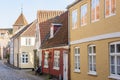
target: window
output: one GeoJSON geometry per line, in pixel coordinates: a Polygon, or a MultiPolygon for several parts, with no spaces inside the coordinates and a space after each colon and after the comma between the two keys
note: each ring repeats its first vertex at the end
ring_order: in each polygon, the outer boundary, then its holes
{"type": "Polygon", "coordinates": [[[45,51],[44,57],[45,55],[44,60],[44,67],[47,68],[48,68],[48,60],[49,52],[47,51],[45,51]]]}
{"type": "Polygon", "coordinates": [[[22,55],[22,63],[28,63],[28,54],[25,52],[23,52],[22,55]]]}
{"type": "Polygon", "coordinates": [[[77,10],[74,10],[72,13],[72,29],[78,28],[77,27],[77,10]]]}
{"type": "Polygon", "coordinates": [[[75,47],[74,52],[74,62],[75,68],[75,72],[80,72],[80,48],[79,47],[75,47]]]}
{"type": "Polygon", "coordinates": [[[35,44],[35,38],[33,37],[21,37],[21,46],[34,46],[35,44]]]}
{"type": "Polygon", "coordinates": [[[111,43],[110,46],[110,76],[112,76],[116,79],[117,79],[118,76],[120,80],[120,42],[113,42],[115,43],[111,43]],[[116,78],[115,78],[115,77],[116,77],[116,78]]]}
{"type": "Polygon", "coordinates": [[[81,26],[83,26],[87,24],[87,4],[83,4],[85,5],[81,6],[81,26]]]}
{"type": "Polygon", "coordinates": [[[89,74],[96,75],[96,46],[95,45],[92,45],[88,46],[88,51],[89,63],[89,74]]]}
{"type": "Polygon", "coordinates": [[[29,46],[31,45],[31,39],[30,38],[26,38],[26,45],[29,46]]]}
{"type": "Polygon", "coordinates": [[[55,50],[54,53],[54,61],[53,68],[59,70],[59,66],[61,65],[59,65],[60,57],[60,51],[55,50]]]}
{"type": "Polygon", "coordinates": [[[91,16],[92,22],[98,21],[99,19],[100,7],[100,0],[92,0],[91,3],[91,16]]]}
{"type": "Polygon", "coordinates": [[[105,0],[105,16],[108,17],[114,15],[115,15],[115,14],[116,8],[115,10],[116,6],[116,0],[105,0]]]}

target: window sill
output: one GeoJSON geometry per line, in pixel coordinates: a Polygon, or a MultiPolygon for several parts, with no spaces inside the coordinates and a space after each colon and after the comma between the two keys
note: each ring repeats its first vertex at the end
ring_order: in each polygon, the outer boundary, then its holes
{"type": "Polygon", "coordinates": [[[48,66],[44,66],[44,68],[48,68],[48,66]]]}
{"type": "Polygon", "coordinates": [[[80,70],[79,69],[75,69],[74,72],[76,73],[80,73],[80,70]]]}
{"type": "Polygon", "coordinates": [[[88,24],[86,23],[87,24],[82,24],[81,27],[86,26],[88,24]]]}
{"type": "Polygon", "coordinates": [[[52,69],[59,70],[59,67],[52,67],[54,68],[52,69]]]}
{"type": "Polygon", "coordinates": [[[108,75],[108,78],[120,80],[120,76],[114,76],[110,75],[109,77],[108,75]]]}
{"type": "Polygon", "coordinates": [[[112,14],[104,17],[107,18],[108,18],[117,14],[114,14],[116,13],[112,14]]]}
{"type": "Polygon", "coordinates": [[[77,27],[72,27],[72,31],[73,30],[77,29],[77,27]]]}
{"type": "Polygon", "coordinates": [[[89,75],[97,76],[97,73],[95,72],[88,72],[89,75]]]}
{"type": "Polygon", "coordinates": [[[97,19],[90,22],[94,23],[97,22],[101,19],[97,19]]]}

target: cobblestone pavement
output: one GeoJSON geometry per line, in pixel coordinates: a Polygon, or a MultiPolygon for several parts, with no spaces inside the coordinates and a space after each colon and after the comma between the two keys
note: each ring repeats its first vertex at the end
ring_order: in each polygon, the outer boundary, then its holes
{"type": "Polygon", "coordinates": [[[4,62],[0,60],[0,80],[45,80],[43,77],[35,76],[25,72],[26,71],[20,70],[13,69],[7,66],[3,63],[4,62]]]}

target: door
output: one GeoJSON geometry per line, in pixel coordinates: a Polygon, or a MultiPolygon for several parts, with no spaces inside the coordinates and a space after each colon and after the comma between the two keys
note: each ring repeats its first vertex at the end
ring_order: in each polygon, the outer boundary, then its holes
{"type": "Polygon", "coordinates": [[[63,80],[68,80],[68,52],[66,51],[64,51],[63,56],[63,80]]]}

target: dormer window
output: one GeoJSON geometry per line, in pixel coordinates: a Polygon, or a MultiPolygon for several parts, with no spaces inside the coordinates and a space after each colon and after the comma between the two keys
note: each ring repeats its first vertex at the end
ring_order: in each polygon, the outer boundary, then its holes
{"type": "Polygon", "coordinates": [[[51,27],[50,28],[50,38],[53,38],[54,36],[54,35],[59,28],[60,27],[63,25],[61,24],[52,23],[51,27]]]}

